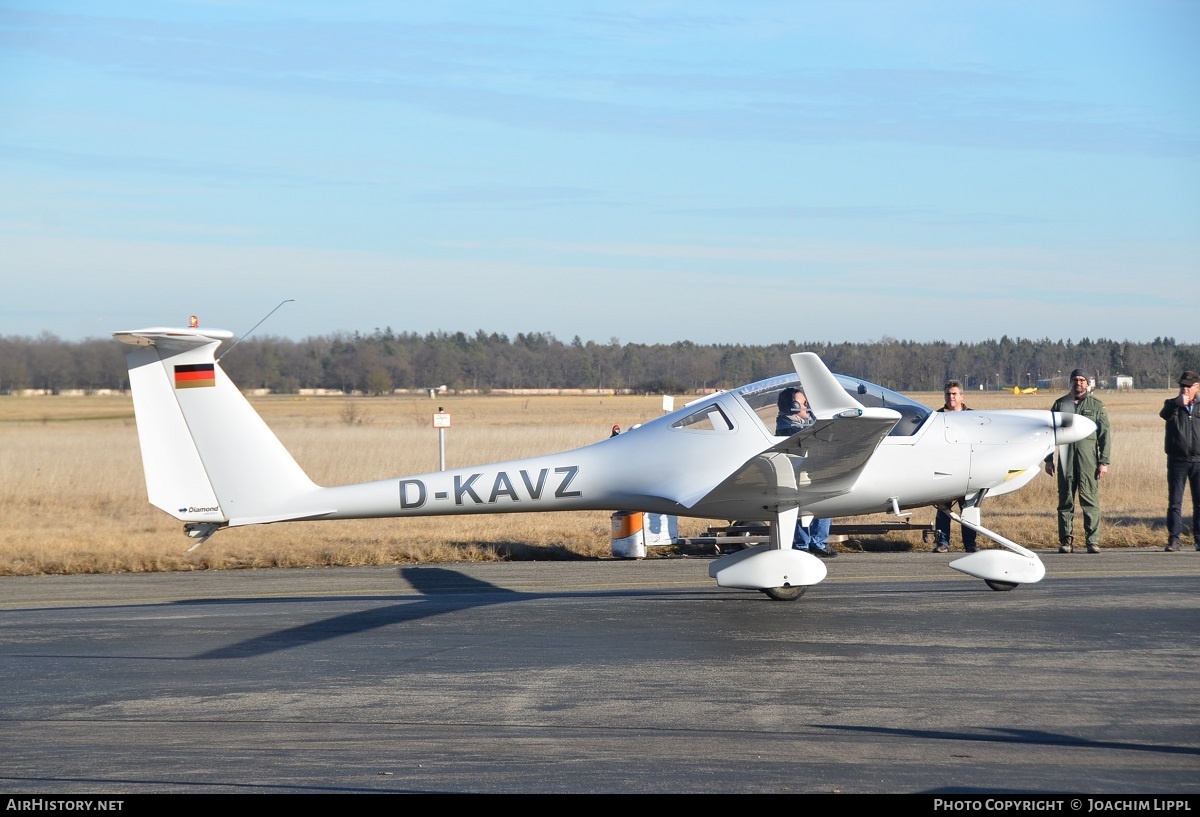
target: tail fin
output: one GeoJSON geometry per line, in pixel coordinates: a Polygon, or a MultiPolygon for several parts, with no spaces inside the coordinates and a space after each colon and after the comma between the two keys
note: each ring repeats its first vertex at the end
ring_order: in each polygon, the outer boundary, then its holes
{"type": "Polygon", "coordinates": [[[237,389],[215,359],[216,349],[233,334],[223,330],[153,328],[113,333],[115,338],[129,345],[126,354],[149,500],[154,506],[187,523],[200,523],[211,528],[314,517],[311,501],[316,487],[237,389]]]}

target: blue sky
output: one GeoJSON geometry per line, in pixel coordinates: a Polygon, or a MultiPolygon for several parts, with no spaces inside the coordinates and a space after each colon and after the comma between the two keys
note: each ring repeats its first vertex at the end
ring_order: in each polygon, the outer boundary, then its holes
{"type": "Polygon", "coordinates": [[[0,334],[91,337],[122,329],[181,324],[194,312],[207,325],[244,332],[284,298],[295,298],[259,331],[293,337],[357,330],[551,332],[564,340],[730,343],[899,339],[973,341],[1009,336],[1197,341],[1200,235],[1200,2],[1062,2],[458,2],[0,2],[0,334]]]}

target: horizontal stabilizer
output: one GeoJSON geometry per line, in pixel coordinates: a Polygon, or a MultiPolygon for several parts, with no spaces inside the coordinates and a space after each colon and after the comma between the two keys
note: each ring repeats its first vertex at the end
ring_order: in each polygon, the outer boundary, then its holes
{"type": "Polygon", "coordinates": [[[153,346],[165,352],[180,352],[205,346],[214,342],[220,343],[233,337],[233,333],[226,330],[213,329],[156,327],[147,329],[118,331],[113,333],[114,338],[124,343],[136,346],[153,346]]]}

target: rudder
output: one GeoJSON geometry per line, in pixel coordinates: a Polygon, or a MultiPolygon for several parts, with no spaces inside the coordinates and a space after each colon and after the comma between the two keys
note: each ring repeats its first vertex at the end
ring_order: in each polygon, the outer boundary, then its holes
{"type": "Polygon", "coordinates": [[[224,372],[214,356],[222,341],[233,337],[230,331],[156,328],[113,333],[115,338],[129,345],[126,354],[148,494],[151,504],[183,522],[231,526],[319,516],[307,500],[318,490],[224,372]]]}

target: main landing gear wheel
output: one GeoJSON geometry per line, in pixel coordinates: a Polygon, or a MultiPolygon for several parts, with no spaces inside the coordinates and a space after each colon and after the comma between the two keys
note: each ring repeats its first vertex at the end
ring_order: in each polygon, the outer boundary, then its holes
{"type": "Polygon", "coordinates": [[[1019,585],[1016,583],[992,580],[984,580],[988,587],[995,591],[1010,591],[1016,588],[1019,585]]]}
{"type": "Polygon", "coordinates": [[[793,601],[798,599],[808,590],[807,586],[788,586],[786,587],[762,588],[762,592],[773,600],[782,601],[793,601]]]}

